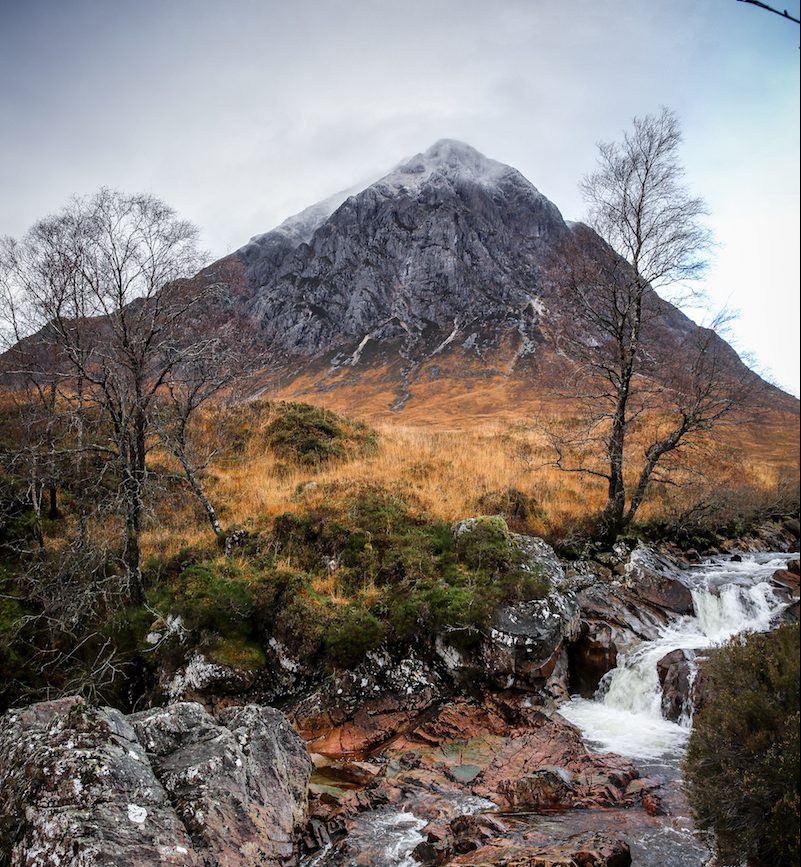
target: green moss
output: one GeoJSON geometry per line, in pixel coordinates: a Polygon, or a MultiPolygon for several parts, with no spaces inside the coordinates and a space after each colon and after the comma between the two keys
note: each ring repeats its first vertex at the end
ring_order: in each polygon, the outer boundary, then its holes
{"type": "Polygon", "coordinates": [[[244,623],[249,621],[253,613],[253,601],[250,582],[236,564],[227,560],[222,560],[192,565],[185,568],[171,584],[162,588],[155,600],[162,610],[181,615],[189,628],[214,630],[224,635],[240,631],[244,623]]]}
{"type": "MultiPolygon", "coordinates": [[[[336,667],[352,667],[384,642],[402,647],[437,634],[463,651],[474,647],[488,631],[497,606],[504,602],[538,597],[548,591],[547,583],[526,563],[502,517],[485,517],[469,523],[455,542],[449,524],[431,518],[399,493],[369,486],[351,493],[343,502],[275,517],[270,538],[263,537],[262,554],[254,554],[245,545],[237,562],[218,557],[198,561],[198,552],[186,552],[155,570],[160,582],[151,595],[161,613],[181,614],[189,631],[189,640],[204,642],[233,658],[256,645],[263,647],[273,638],[305,666],[312,668],[323,660],[336,667]],[[324,579],[331,570],[337,593],[348,601],[338,605],[312,589],[316,578],[324,579]]],[[[247,664],[257,666],[259,658],[247,664]]]]}
{"type": "Polygon", "coordinates": [[[320,652],[330,615],[329,607],[326,601],[307,592],[294,596],[288,604],[282,607],[276,616],[274,632],[276,638],[299,660],[309,660],[320,652]]]}
{"type": "Polygon", "coordinates": [[[325,649],[328,657],[334,665],[349,668],[359,663],[369,651],[378,648],[384,639],[386,632],[386,625],[365,608],[356,604],[351,604],[338,609],[326,627],[323,638],[325,649]]]}
{"type": "Polygon", "coordinates": [[[266,660],[264,651],[258,643],[249,640],[226,638],[211,646],[207,653],[208,657],[213,661],[229,667],[251,671],[261,670],[266,666],[266,660]]]}
{"type": "Polygon", "coordinates": [[[469,568],[486,572],[495,573],[512,567],[520,557],[513,545],[511,535],[504,519],[499,516],[485,516],[471,520],[458,536],[456,545],[458,556],[469,568]]]}

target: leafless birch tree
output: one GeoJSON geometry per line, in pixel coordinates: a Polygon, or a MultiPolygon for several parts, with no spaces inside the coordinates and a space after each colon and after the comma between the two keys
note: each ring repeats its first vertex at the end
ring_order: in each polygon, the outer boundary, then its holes
{"type": "Polygon", "coordinates": [[[80,407],[81,415],[99,417],[101,424],[82,430],[78,450],[103,455],[116,469],[124,531],[122,560],[131,602],[144,602],[140,549],[148,452],[153,443],[155,411],[170,378],[186,363],[195,363],[204,351],[188,326],[188,316],[209,293],[208,285],[187,279],[197,271],[201,262],[195,226],[178,219],[166,204],[149,195],[126,195],[105,189],[89,199],[76,199],[59,214],[38,222],[20,242],[5,240],[3,251],[5,296],[13,311],[6,318],[16,338],[24,338],[7,357],[13,372],[58,383],[62,399],[80,407]]]}
{"type": "Polygon", "coordinates": [[[584,407],[580,424],[568,433],[551,432],[551,442],[557,455],[553,463],[564,471],[593,475],[606,481],[607,496],[600,523],[601,535],[609,542],[631,525],[652,482],[662,480],[657,471],[667,455],[686,445],[694,435],[708,431],[733,411],[747,384],[732,350],[710,329],[697,329],[673,306],[659,297],[656,290],[671,287],[686,297],[689,282],[703,275],[711,239],[702,221],[706,211],[703,201],[687,192],[678,155],[681,135],[676,115],[664,108],[658,115],[638,118],[620,142],[599,145],[598,168],[583,181],[583,191],[589,206],[588,226],[576,225],[559,250],[549,274],[557,289],[571,300],[574,318],[557,337],[564,351],[578,364],[569,397],[584,407]],[[633,428],[645,429],[647,420],[653,430],[636,467],[630,440],[633,428]]]}

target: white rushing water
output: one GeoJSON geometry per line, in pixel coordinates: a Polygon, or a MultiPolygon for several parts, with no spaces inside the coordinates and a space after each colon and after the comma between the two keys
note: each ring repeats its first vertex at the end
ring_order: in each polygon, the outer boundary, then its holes
{"type": "Polygon", "coordinates": [[[654,641],[645,641],[618,661],[618,666],[606,675],[592,700],[575,697],[560,708],[560,714],[581,729],[586,739],[600,749],[639,759],[654,759],[679,755],[686,743],[691,725],[691,711],[687,708],[678,724],[662,718],[661,692],[656,663],[669,652],[680,649],[697,652],[721,643],[739,633],[767,631],[784,606],[768,580],[778,568],[784,568],[788,559],[799,555],[760,554],[744,555],[741,563],[717,557],[689,570],[683,577],[691,584],[695,616],[677,617],[662,629],[660,634],[654,641]]]}

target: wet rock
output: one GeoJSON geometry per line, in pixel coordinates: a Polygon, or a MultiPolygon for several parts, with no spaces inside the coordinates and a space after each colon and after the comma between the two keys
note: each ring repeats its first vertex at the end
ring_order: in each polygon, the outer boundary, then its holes
{"type": "Polygon", "coordinates": [[[772,575],[772,580],[780,585],[787,590],[792,597],[799,598],[799,584],[801,577],[798,573],[789,569],[779,569],[772,575]]]}
{"type": "Polygon", "coordinates": [[[502,821],[490,815],[479,814],[475,815],[460,815],[446,823],[429,824],[423,830],[427,838],[414,849],[413,856],[416,860],[427,867],[451,863],[454,856],[474,851],[496,838],[508,835],[509,829],[502,821]]]}
{"type": "Polygon", "coordinates": [[[661,702],[662,714],[666,719],[677,722],[687,713],[692,705],[693,652],[681,649],[677,649],[667,654],[657,662],[657,670],[662,690],[662,698],[661,702]]]}
{"type": "Polygon", "coordinates": [[[569,646],[570,693],[589,698],[594,695],[603,676],[617,665],[618,649],[616,639],[620,634],[618,629],[608,623],[582,620],[580,638],[569,646]]]}
{"type": "Polygon", "coordinates": [[[799,589],[799,574],[789,568],[791,564],[798,565],[798,560],[788,562],[788,568],[777,570],[772,577],[772,581],[777,587],[777,594],[787,606],[781,613],[779,617],[780,622],[795,623],[799,621],[799,597],[801,593],[799,589]]]}
{"type": "Polygon", "coordinates": [[[632,589],[639,597],[661,608],[681,614],[692,614],[694,610],[692,596],[689,588],[679,577],[680,569],[674,560],[640,543],[632,553],[626,568],[626,574],[632,589]]]}
{"type": "Polygon", "coordinates": [[[502,781],[499,787],[499,792],[512,810],[529,810],[535,812],[549,812],[568,809],[572,805],[574,793],[571,784],[571,774],[562,768],[546,768],[540,768],[524,777],[518,779],[502,781]]]}
{"type": "Polygon", "coordinates": [[[790,559],[787,564],[787,570],[794,575],[798,576],[801,575],[801,561],[798,559],[790,559]]]}
{"type": "Polygon", "coordinates": [[[481,867],[494,865],[506,867],[629,867],[632,863],[629,846],[625,841],[610,834],[597,833],[576,836],[556,844],[544,846],[528,845],[524,842],[499,839],[475,851],[455,857],[450,863],[454,865],[469,865],[473,867],[481,867]]]}
{"type": "Polygon", "coordinates": [[[567,696],[567,659],[565,645],[579,636],[580,624],[578,603],[572,593],[563,593],[555,589],[544,599],[518,603],[501,607],[496,615],[489,639],[482,643],[479,658],[486,677],[495,687],[540,690],[552,697],[563,698],[567,696]]]}
{"type": "Polygon", "coordinates": [[[113,709],[88,707],[77,696],[8,712],[0,723],[0,836],[9,843],[9,864],[154,865],[221,865],[241,867],[255,863],[283,867],[294,863],[299,831],[305,822],[306,790],[311,764],[302,742],[283,715],[269,708],[250,706],[224,711],[217,720],[196,703],[184,703],[127,717],[113,709]]]}
{"type": "Polygon", "coordinates": [[[728,540],[721,546],[731,551],[752,552],[761,551],[765,552],[786,551],[798,551],[800,525],[797,519],[793,518],[782,522],[776,521],[766,521],[746,536],[728,540]]]}
{"type": "Polygon", "coordinates": [[[290,717],[304,737],[312,751],[331,757],[351,756],[374,750],[400,732],[406,730],[421,713],[440,699],[446,686],[440,673],[413,653],[399,660],[393,658],[386,652],[369,653],[364,662],[352,670],[331,676],[316,690],[296,703],[290,713],[290,717]]]}

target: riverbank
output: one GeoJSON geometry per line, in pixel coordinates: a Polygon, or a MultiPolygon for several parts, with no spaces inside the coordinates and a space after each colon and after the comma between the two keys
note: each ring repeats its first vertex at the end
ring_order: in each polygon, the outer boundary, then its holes
{"type": "MultiPolygon", "coordinates": [[[[478,645],[456,648],[441,633],[424,636],[404,652],[380,648],[350,670],[334,672],[281,705],[305,743],[310,760],[280,758],[287,745],[260,750],[254,778],[239,778],[236,751],[221,754],[205,736],[174,734],[169,750],[155,747],[142,724],[135,722],[131,751],[145,757],[155,780],[143,789],[161,787],[169,827],[184,829],[188,861],[175,851],[144,863],[193,863],[222,845],[234,864],[242,864],[260,837],[274,835],[276,817],[263,813],[271,798],[294,807],[281,810],[283,850],[263,863],[315,867],[459,864],[578,864],[614,867],[631,863],[668,867],[700,866],[711,854],[706,842],[695,835],[681,789],[680,764],[693,713],[697,666],[705,648],[742,629],[767,629],[791,613],[797,595],[781,576],[793,555],[743,550],[745,543],[707,557],[648,545],[622,546],[593,560],[562,562],[540,539],[514,537],[531,567],[548,576],[549,590],[545,598],[500,606],[489,632],[478,645]],[[258,777],[276,778],[278,761],[284,783],[271,797],[252,789],[258,777]],[[250,823],[206,820],[210,812],[234,816],[244,808],[250,823]],[[195,797],[210,778],[217,781],[204,801],[195,797]]],[[[17,799],[4,802],[6,833],[14,833],[19,857],[48,844],[21,817],[36,815],[36,805],[73,817],[67,831],[78,839],[109,831],[104,825],[80,824],[83,805],[117,799],[141,807],[142,792],[125,793],[130,771],[88,779],[57,752],[74,740],[70,718],[53,709],[39,752],[25,759],[32,770],[63,759],[63,776],[56,791],[37,770],[35,785],[19,793],[19,770],[8,759],[20,745],[6,716],[0,772],[17,799]]],[[[172,700],[168,729],[182,733],[184,715],[212,712],[200,728],[225,739],[233,706],[252,701],[253,687],[235,670],[194,657],[164,684],[172,700]]],[[[297,664],[283,648],[273,648],[285,683],[297,682],[297,664]]],[[[161,829],[126,821],[125,834],[151,833],[154,852],[164,848],[161,829]]],[[[776,528],[749,543],[755,549],[776,541],[776,528]]],[[[105,734],[85,749],[107,752],[105,734]]]]}

